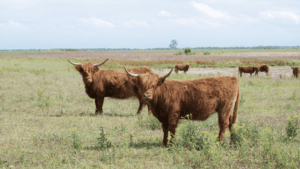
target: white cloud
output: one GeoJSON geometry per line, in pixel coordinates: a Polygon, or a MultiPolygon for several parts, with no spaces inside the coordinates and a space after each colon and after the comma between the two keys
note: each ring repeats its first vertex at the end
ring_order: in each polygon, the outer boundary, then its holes
{"type": "Polygon", "coordinates": [[[300,16],[292,12],[288,11],[262,11],[264,12],[259,12],[260,16],[261,14],[263,18],[267,20],[274,21],[275,21],[275,20],[284,22],[291,21],[296,24],[300,24],[300,16]]]}
{"type": "Polygon", "coordinates": [[[4,24],[0,24],[0,27],[12,28],[17,29],[24,29],[28,28],[24,25],[18,22],[15,22],[11,20],[9,20],[8,23],[4,24]]]}
{"type": "Polygon", "coordinates": [[[171,17],[172,16],[171,13],[170,13],[166,11],[160,11],[159,14],[160,16],[167,17],[171,17]]]}
{"type": "Polygon", "coordinates": [[[227,18],[228,20],[228,14],[226,14],[222,12],[215,10],[208,6],[204,4],[193,2],[191,2],[193,6],[194,7],[199,11],[204,13],[210,16],[210,17],[217,18],[227,18]]]}
{"type": "Polygon", "coordinates": [[[145,21],[139,21],[131,20],[129,21],[124,23],[125,27],[133,28],[138,27],[147,27],[148,29],[149,26],[147,22],[145,21]]]}
{"type": "Polygon", "coordinates": [[[109,22],[101,20],[101,19],[93,17],[89,17],[91,18],[80,18],[79,20],[83,22],[92,24],[99,27],[108,28],[116,27],[115,25],[109,22]]]}
{"type": "Polygon", "coordinates": [[[176,21],[178,24],[185,25],[193,25],[197,24],[197,20],[193,18],[178,18],[180,19],[176,19],[176,21]]]}

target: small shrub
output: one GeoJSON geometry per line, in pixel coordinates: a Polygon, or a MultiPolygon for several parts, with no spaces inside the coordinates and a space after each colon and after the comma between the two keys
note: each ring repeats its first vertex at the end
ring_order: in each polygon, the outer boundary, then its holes
{"type": "Polygon", "coordinates": [[[175,55],[182,55],[183,54],[182,51],[178,51],[178,52],[172,54],[175,55]]]}
{"type": "Polygon", "coordinates": [[[80,151],[81,149],[82,151],[82,140],[81,139],[76,132],[73,132],[72,134],[73,146],[74,148],[80,151]]]}
{"type": "Polygon", "coordinates": [[[189,48],[185,48],[184,52],[187,56],[190,52],[191,54],[191,49],[189,48]]]}
{"type": "Polygon", "coordinates": [[[207,51],[202,54],[206,55],[210,55],[210,52],[207,51]]]}
{"type": "Polygon", "coordinates": [[[289,117],[288,116],[287,121],[288,123],[286,127],[287,138],[290,139],[292,139],[297,136],[297,131],[299,127],[299,121],[297,116],[291,118],[289,117]]]}
{"type": "Polygon", "coordinates": [[[102,126],[100,129],[100,136],[101,137],[97,138],[97,149],[104,150],[108,149],[108,148],[112,147],[112,145],[110,141],[106,138],[106,132],[105,134],[104,130],[102,126]]]}
{"type": "Polygon", "coordinates": [[[246,139],[245,138],[245,130],[243,126],[240,126],[236,127],[232,127],[232,132],[233,136],[231,142],[230,140],[230,144],[234,147],[239,147],[243,145],[246,139]]]}

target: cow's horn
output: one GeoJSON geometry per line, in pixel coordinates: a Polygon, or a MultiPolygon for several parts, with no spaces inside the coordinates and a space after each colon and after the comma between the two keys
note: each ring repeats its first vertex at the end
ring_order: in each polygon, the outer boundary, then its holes
{"type": "Polygon", "coordinates": [[[82,65],[79,63],[74,63],[68,60],[71,64],[76,65],[82,65]]]}
{"type": "Polygon", "coordinates": [[[137,74],[130,73],[124,66],[125,71],[130,75],[135,77],[139,77],[139,75],[137,74]]]}
{"type": "Polygon", "coordinates": [[[94,66],[100,66],[104,64],[108,59],[107,59],[103,62],[98,64],[94,64],[94,66]]]}
{"type": "Polygon", "coordinates": [[[167,78],[171,73],[173,69],[173,67],[170,72],[166,75],[165,74],[164,78],[167,78]]]}

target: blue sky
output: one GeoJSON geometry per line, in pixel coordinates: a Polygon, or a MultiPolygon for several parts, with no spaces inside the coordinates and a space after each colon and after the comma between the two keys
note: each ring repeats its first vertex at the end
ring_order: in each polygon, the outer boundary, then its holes
{"type": "Polygon", "coordinates": [[[270,45],[275,46],[293,46],[300,45],[300,0],[205,0],[201,1],[165,0],[86,0],[82,1],[76,0],[0,0],[0,49],[27,49],[76,48],[145,48],[168,47],[172,39],[176,39],[179,47],[221,47],[270,45]]]}

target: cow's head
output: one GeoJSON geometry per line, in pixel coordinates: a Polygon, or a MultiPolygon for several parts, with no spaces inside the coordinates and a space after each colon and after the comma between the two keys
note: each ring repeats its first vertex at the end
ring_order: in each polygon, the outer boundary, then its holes
{"type": "Polygon", "coordinates": [[[164,76],[160,76],[156,74],[150,73],[140,74],[136,74],[130,73],[124,66],[125,71],[130,75],[138,78],[138,87],[141,89],[145,99],[150,99],[150,101],[153,97],[154,90],[159,86],[163,84],[165,80],[171,73],[173,69],[173,67],[170,72],[164,76]]]}
{"type": "Polygon", "coordinates": [[[99,69],[98,65],[99,66],[103,65],[108,59],[107,58],[104,62],[97,64],[93,64],[89,62],[83,63],[74,63],[68,60],[70,63],[74,65],[76,70],[79,71],[82,76],[84,81],[90,83],[92,82],[92,75],[98,71],[99,69]]]}

